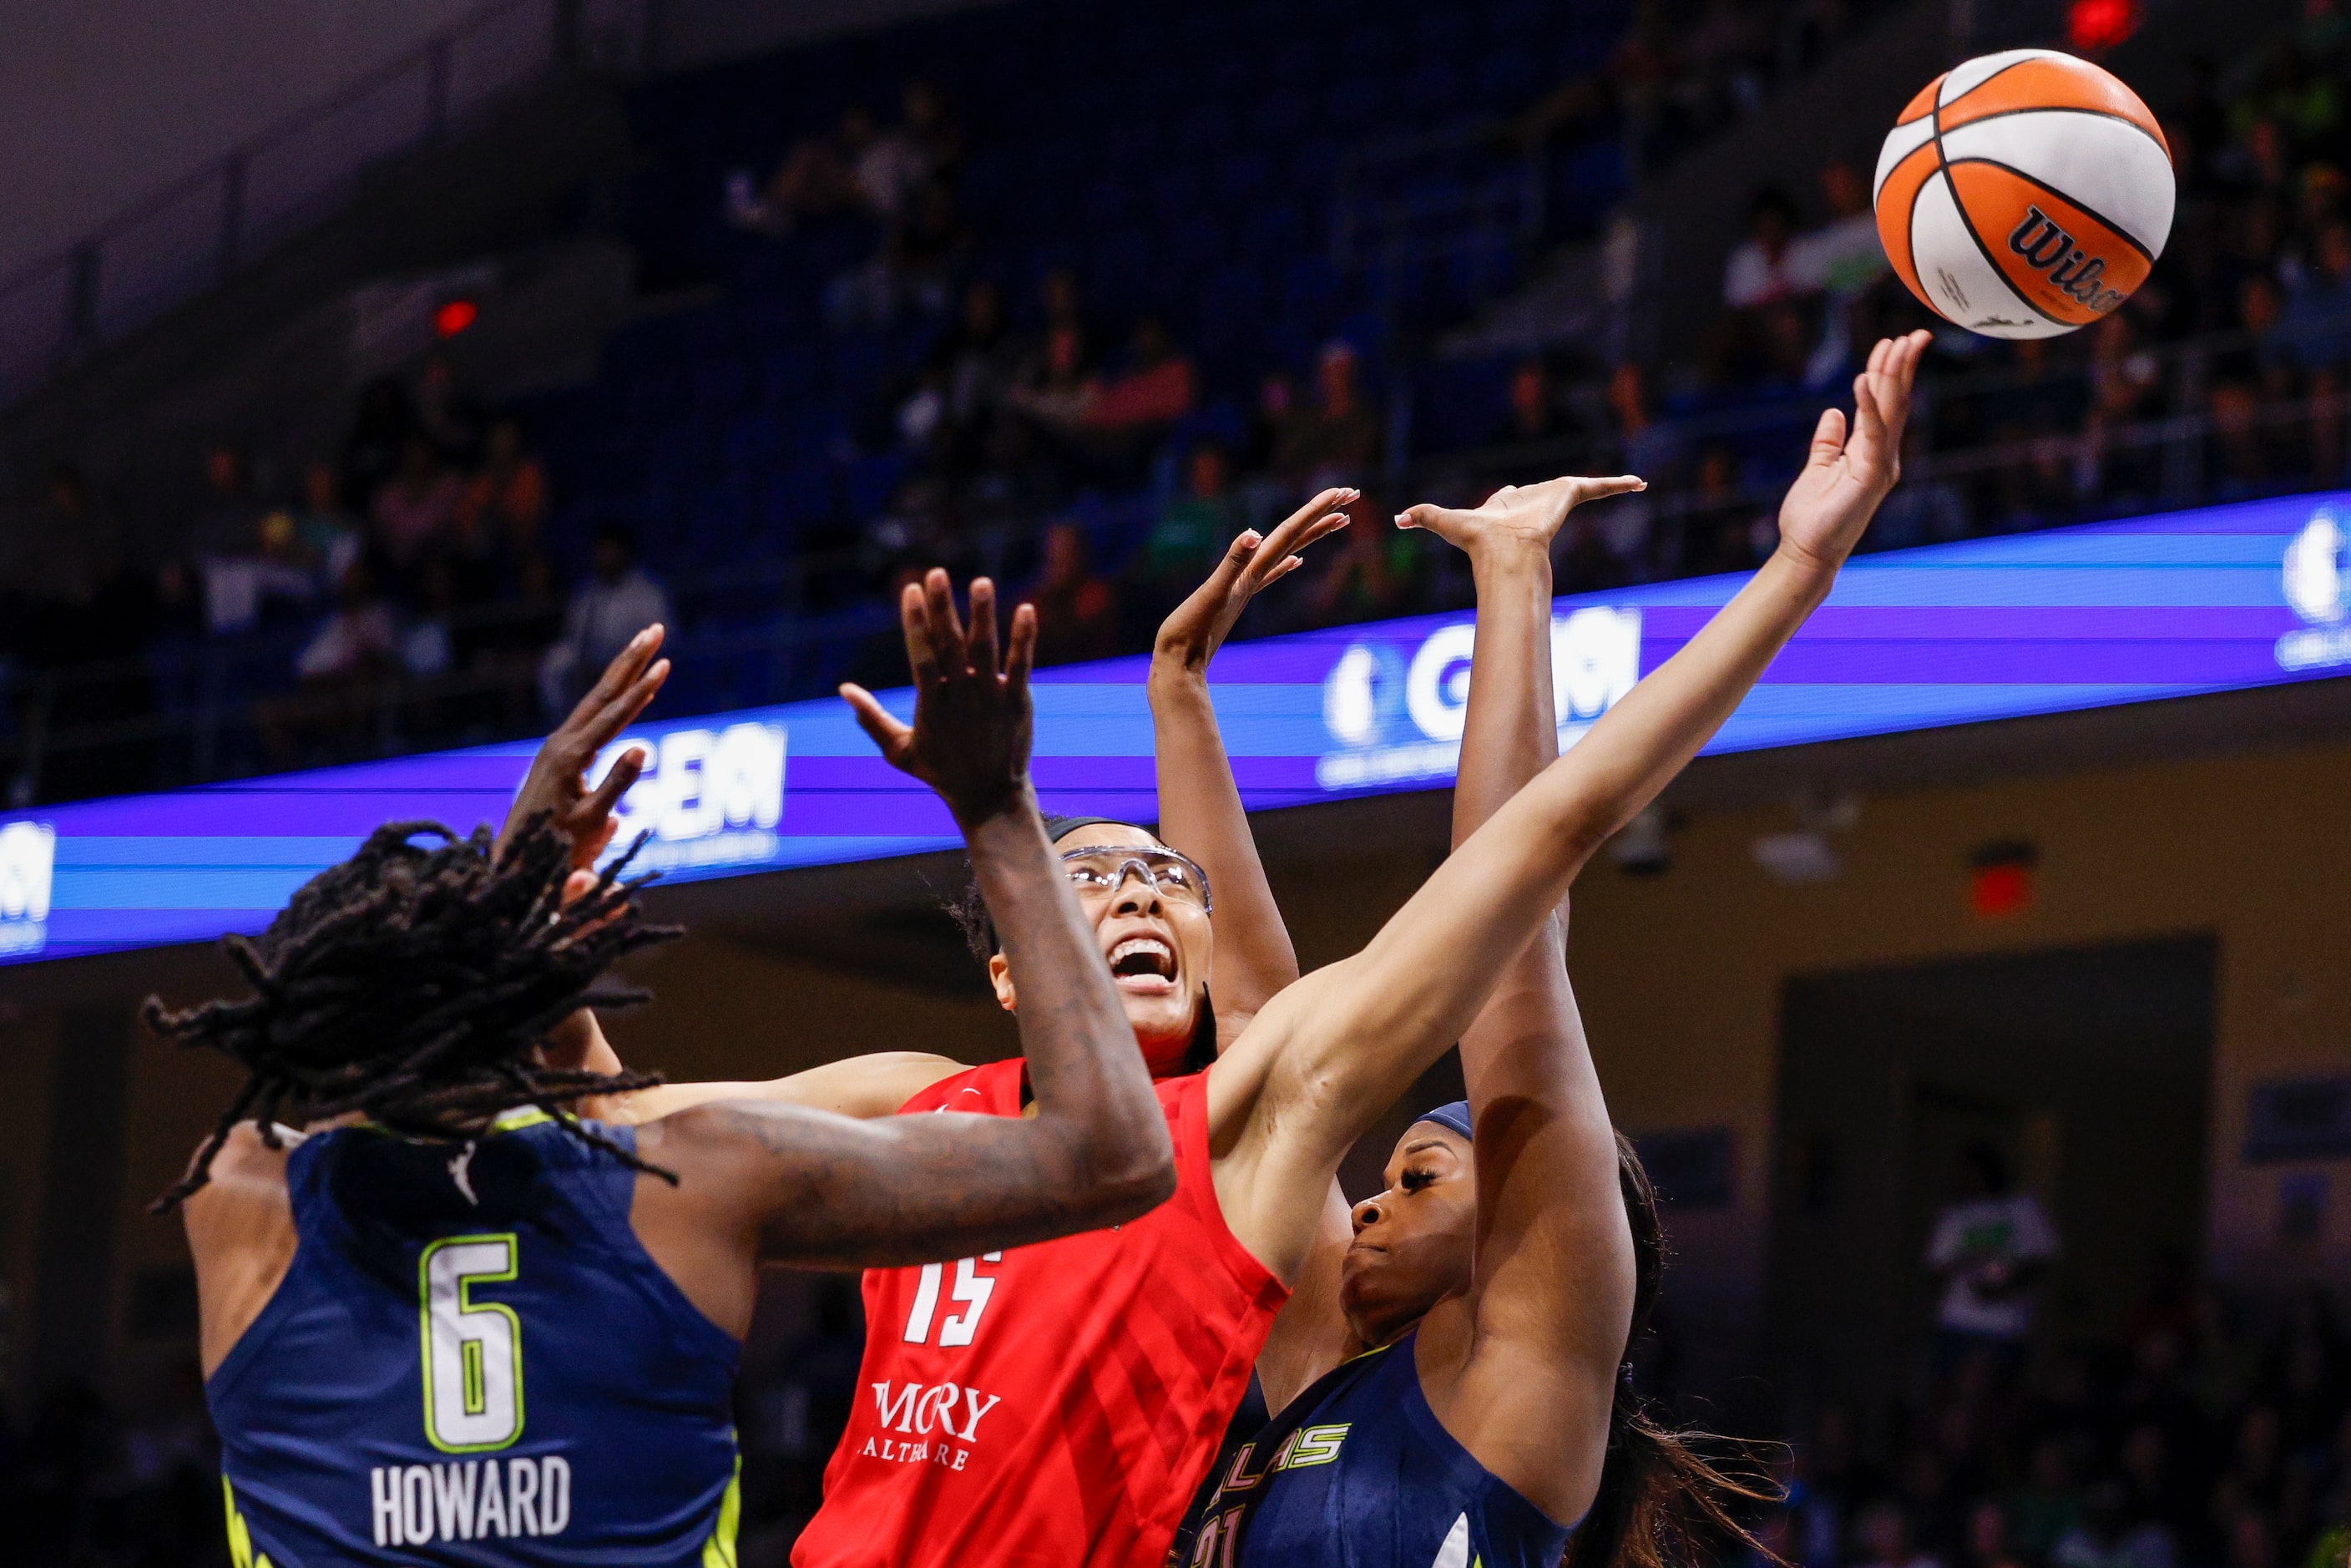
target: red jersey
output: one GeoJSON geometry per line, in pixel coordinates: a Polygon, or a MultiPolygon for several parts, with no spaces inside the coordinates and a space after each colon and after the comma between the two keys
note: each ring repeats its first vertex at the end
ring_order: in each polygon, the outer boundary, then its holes
{"type": "MultiPolygon", "coordinates": [[[[1248,1385],[1253,1364],[1289,1290],[1247,1251],[1226,1226],[1210,1179],[1204,1073],[1156,1083],[1174,1144],[1178,1188],[1165,1205],[1123,1226],[950,1263],[866,1271],[863,1289],[867,1332],[857,1404],[826,1473],[823,1503],[793,1550],[794,1568],[1122,1568],[1159,1563],[1248,1385]]],[[[950,1076],[911,1099],[900,1113],[942,1110],[1013,1116],[1021,1113],[1022,1061],[1012,1059],[950,1076]]]]}

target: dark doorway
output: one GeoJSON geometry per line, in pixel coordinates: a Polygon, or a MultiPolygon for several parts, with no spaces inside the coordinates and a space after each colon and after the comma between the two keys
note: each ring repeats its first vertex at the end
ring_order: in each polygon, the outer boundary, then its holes
{"type": "Polygon", "coordinates": [[[1781,1391],[1800,1405],[1835,1400],[1875,1410],[1923,1387],[1938,1285],[1921,1262],[1937,1211],[1955,1197],[1959,1152],[1972,1142],[1991,1143],[2055,1222],[2064,1249],[2040,1290],[2036,1341],[2063,1340],[2116,1329],[2164,1254],[2193,1261],[2202,1224],[2215,943],[2197,937],[1800,977],[1785,988],[1765,1325],[1781,1391]]]}

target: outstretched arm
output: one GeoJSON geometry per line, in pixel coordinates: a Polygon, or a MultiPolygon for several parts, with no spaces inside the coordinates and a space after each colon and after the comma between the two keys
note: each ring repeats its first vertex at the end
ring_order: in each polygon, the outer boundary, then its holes
{"type": "Polygon", "coordinates": [[[1543,925],[1590,854],[1662,789],[1723,722],[1833,585],[1836,572],[1894,480],[1911,379],[1926,334],[1878,345],[1856,387],[1857,412],[1851,441],[1837,410],[1823,414],[1809,460],[1782,508],[1781,547],[1722,612],[1466,841],[1358,956],[1309,975],[1272,1001],[1211,1075],[1210,1118],[1235,1139],[1217,1175],[1220,1198],[1238,1236],[1284,1277],[1296,1267],[1326,1179],[1354,1139],[1472,1022],[1496,983],[1495,955],[1515,955],[1543,925]]]}
{"type": "Polygon", "coordinates": [[[1173,1153],[1165,1124],[1116,989],[1067,878],[1044,835],[1027,773],[1032,725],[1028,680],[1037,622],[1025,604],[1014,613],[1008,657],[999,660],[992,584],[974,581],[969,631],[957,622],[946,572],[935,570],[901,603],[917,695],[914,725],[900,724],[861,687],[842,691],[891,764],[935,787],[954,812],[1022,993],[1020,1029],[1038,1113],[1029,1119],[935,1115],[859,1122],[774,1103],[714,1103],[647,1125],[640,1136],[647,1159],[677,1171],[678,1188],[640,1181],[639,1224],[718,1246],[747,1319],[750,1255],[810,1264],[883,1266],[987,1251],[1120,1222],[1152,1208],[1174,1190],[1173,1153]]]}
{"type": "MultiPolygon", "coordinates": [[[[1617,1181],[1615,1139],[1564,965],[1565,909],[1562,904],[1504,971],[1492,996],[1459,1043],[1474,1128],[1477,1216],[1471,1290],[1430,1312],[1420,1333],[1423,1388],[1446,1427],[1484,1465],[1557,1519],[1576,1519],[1588,1508],[1604,1455],[1610,1406],[1631,1314],[1635,1279],[1631,1236],[1617,1181]]],[[[1399,521],[1436,532],[1468,553],[1478,590],[1479,624],[1453,821],[1458,847],[1558,755],[1551,662],[1551,537],[1597,481],[1562,479],[1500,493],[1472,512],[1416,506],[1399,521]]]]}
{"type": "MultiPolygon", "coordinates": [[[[1254,594],[1303,564],[1299,550],[1349,523],[1345,508],[1360,493],[1342,486],[1324,490],[1262,538],[1250,529],[1235,540],[1207,581],[1169,616],[1157,633],[1149,681],[1162,838],[1202,864],[1214,894],[1214,955],[1209,988],[1220,1051],[1237,1040],[1267,1000],[1299,977],[1296,956],[1263,870],[1220,734],[1207,679],[1207,666],[1254,594]]],[[[1327,1183],[1313,1248],[1290,1279],[1292,1291],[1260,1349],[1257,1370],[1268,1403],[1273,1412],[1355,1349],[1339,1305],[1339,1287],[1350,1228],[1345,1198],[1334,1179],[1327,1183]]]]}
{"type": "Polygon", "coordinates": [[[1207,680],[1207,665],[1255,594],[1303,564],[1298,551],[1349,522],[1343,507],[1358,497],[1353,489],[1324,490],[1264,537],[1250,529],[1235,539],[1207,581],[1166,619],[1155,640],[1147,688],[1153,719],[1161,837],[1203,867],[1215,897],[1215,951],[1209,988],[1217,1014],[1220,1041],[1229,1043],[1269,998],[1298,977],[1297,958],[1259,861],[1219,730],[1207,680]]]}

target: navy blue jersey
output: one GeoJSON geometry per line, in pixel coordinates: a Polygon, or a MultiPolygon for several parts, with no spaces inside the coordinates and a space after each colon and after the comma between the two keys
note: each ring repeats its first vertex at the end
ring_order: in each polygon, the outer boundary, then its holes
{"type": "MultiPolygon", "coordinates": [[[[290,1151],[287,1177],[298,1248],[281,1285],[209,1380],[206,1397],[221,1438],[231,1545],[237,1568],[310,1568],[358,1562],[448,1564],[733,1564],[737,1500],[731,1394],[739,1345],[693,1305],[641,1246],[629,1221],[636,1174],[608,1152],[585,1145],[538,1112],[503,1116],[491,1134],[467,1145],[413,1143],[362,1126],[314,1134],[290,1151]]],[[[632,1130],[605,1126],[603,1134],[632,1149],[632,1130]]]]}
{"type": "Polygon", "coordinates": [[[1170,1562],[1188,1568],[1557,1568],[1571,1533],[1479,1464],[1440,1424],[1425,1397],[1415,1361],[1413,1334],[1344,1363],[1309,1388],[1253,1441],[1226,1459],[1196,1516],[1188,1548],[1170,1562]]]}

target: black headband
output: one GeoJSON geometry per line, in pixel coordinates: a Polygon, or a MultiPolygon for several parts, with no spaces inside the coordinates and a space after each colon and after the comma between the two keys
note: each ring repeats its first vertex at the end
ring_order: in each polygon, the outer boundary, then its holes
{"type": "Polygon", "coordinates": [[[1056,844],[1071,834],[1090,826],[1109,825],[1123,827],[1144,832],[1156,840],[1158,835],[1137,824],[1113,818],[1099,816],[1069,816],[1054,813],[1043,813],[1041,821],[1049,841],[1056,844]]]}

